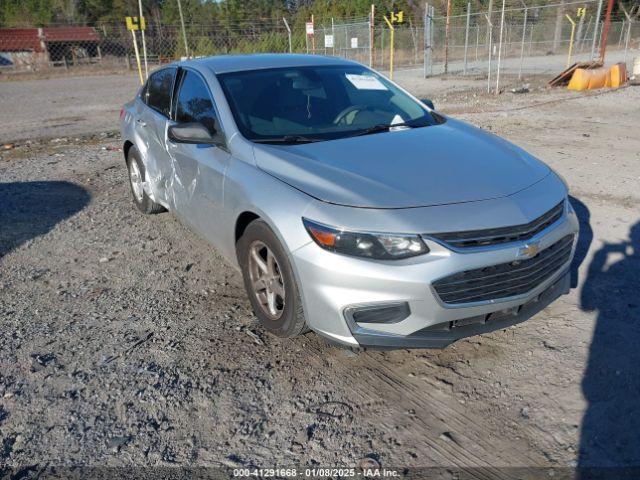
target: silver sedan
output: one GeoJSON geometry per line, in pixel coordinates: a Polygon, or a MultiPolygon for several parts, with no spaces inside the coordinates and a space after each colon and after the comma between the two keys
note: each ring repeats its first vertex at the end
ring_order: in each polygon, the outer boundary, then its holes
{"type": "Polygon", "coordinates": [[[542,162],[509,142],[434,111],[431,101],[419,100],[375,71],[356,63],[329,57],[297,55],[253,55],[204,58],[171,64],[156,71],[120,114],[123,144],[134,202],[143,213],[173,212],[180,220],[215,246],[228,261],[241,270],[248,295],[257,318],[267,330],[281,337],[294,337],[310,329],[339,344],[355,347],[439,348],[467,336],[503,328],[531,317],[569,289],[569,269],[576,245],[578,224],[564,181],[542,162]]]}

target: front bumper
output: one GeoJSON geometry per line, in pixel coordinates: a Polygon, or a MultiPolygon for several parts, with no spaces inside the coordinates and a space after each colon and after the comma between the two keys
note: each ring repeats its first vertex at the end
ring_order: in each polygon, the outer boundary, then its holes
{"type": "Polygon", "coordinates": [[[514,243],[467,253],[456,252],[432,240],[426,240],[431,250],[430,254],[399,261],[374,261],[339,255],[322,249],[312,242],[293,252],[293,260],[300,284],[306,316],[309,327],[334,342],[350,346],[365,346],[387,348],[442,348],[461,338],[507,327],[530,318],[569,290],[569,267],[575,251],[578,228],[578,221],[573,211],[567,211],[559,221],[529,241],[538,241],[542,251],[567,235],[575,235],[570,259],[544,281],[525,294],[502,299],[461,305],[444,304],[431,287],[433,281],[456,272],[514,261],[522,244],[514,243]],[[411,313],[404,319],[395,323],[357,323],[348,312],[363,306],[395,304],[407,303],[411,313]]]}
{"type": "Polygon", "coordinates": [[[351,325],[353,336],[360,346],[364,347],[387,348],[443,348],[459,339],[509,327],[526,320],[545,308],[560,296],[569,292],[570,286],[570,273],[567,269],[557,280],[541,293],[535,296],[521,305],[488,314],[472,317],[473,321],[478,323],[462,326],[451,326],[450,322],[423,329],[406,336],[384,334],[361,327],[355,323],[351,325]]]}

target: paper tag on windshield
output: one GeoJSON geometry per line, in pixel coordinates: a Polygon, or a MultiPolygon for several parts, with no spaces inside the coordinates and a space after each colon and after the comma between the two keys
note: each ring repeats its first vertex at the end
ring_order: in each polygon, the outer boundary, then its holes
{"type": "Polygon", "coordinates": [[[394,126],[394,125],[402,123],[406,122],[405,121],[400,115],[396,114],[391,121],[389,131],[395,131],[402,130],[410,128],[406,125],[402,126],[394,126]]]}
{"type": "Polygon", "coordinates": [[[358,89],[363,90],[387,90],[387,88],[375,77],[368,75],[349,74],[345,74],[346,78],[358,89]]]}

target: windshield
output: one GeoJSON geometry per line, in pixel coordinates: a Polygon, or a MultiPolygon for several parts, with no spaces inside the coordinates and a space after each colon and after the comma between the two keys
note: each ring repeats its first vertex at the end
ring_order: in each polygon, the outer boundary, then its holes
{"type": "Polygon", "coordinates": [[[335,65],[281,68],[227,73],[218,75],[221,84],[239,129],[246,138],[253,141],[281,141],[290,142],[326,140],[385,130],[384,126],[404,124],[405,128],[431,125],[437,122],[429,111],[393,84],[374,72],[362,66],[335,65]]]}

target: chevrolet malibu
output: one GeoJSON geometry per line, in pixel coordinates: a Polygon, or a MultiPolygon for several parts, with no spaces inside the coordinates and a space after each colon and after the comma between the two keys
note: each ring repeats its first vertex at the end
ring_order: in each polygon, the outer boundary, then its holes
{"type": "Polygon", "coordinates": [[[134,204],[148,215],[168,210],[212,245],[241,272],[254,313],[265,329],[280,337],[293,337],[311,329],[337,343],[352,347],[410,348],[441,348],[463,337],[501,329],[530,318],[569,289],[569,269],[576,243],[578,224],[564,181],[541,161],[507,141],[435,111],[430,100],[421,101],[381,75],[358,63],[329,57],[298,55],[251,55],[204,58],[175,63],[153,72],[136,97],[121,110],[123,147],[134,204]]]}

